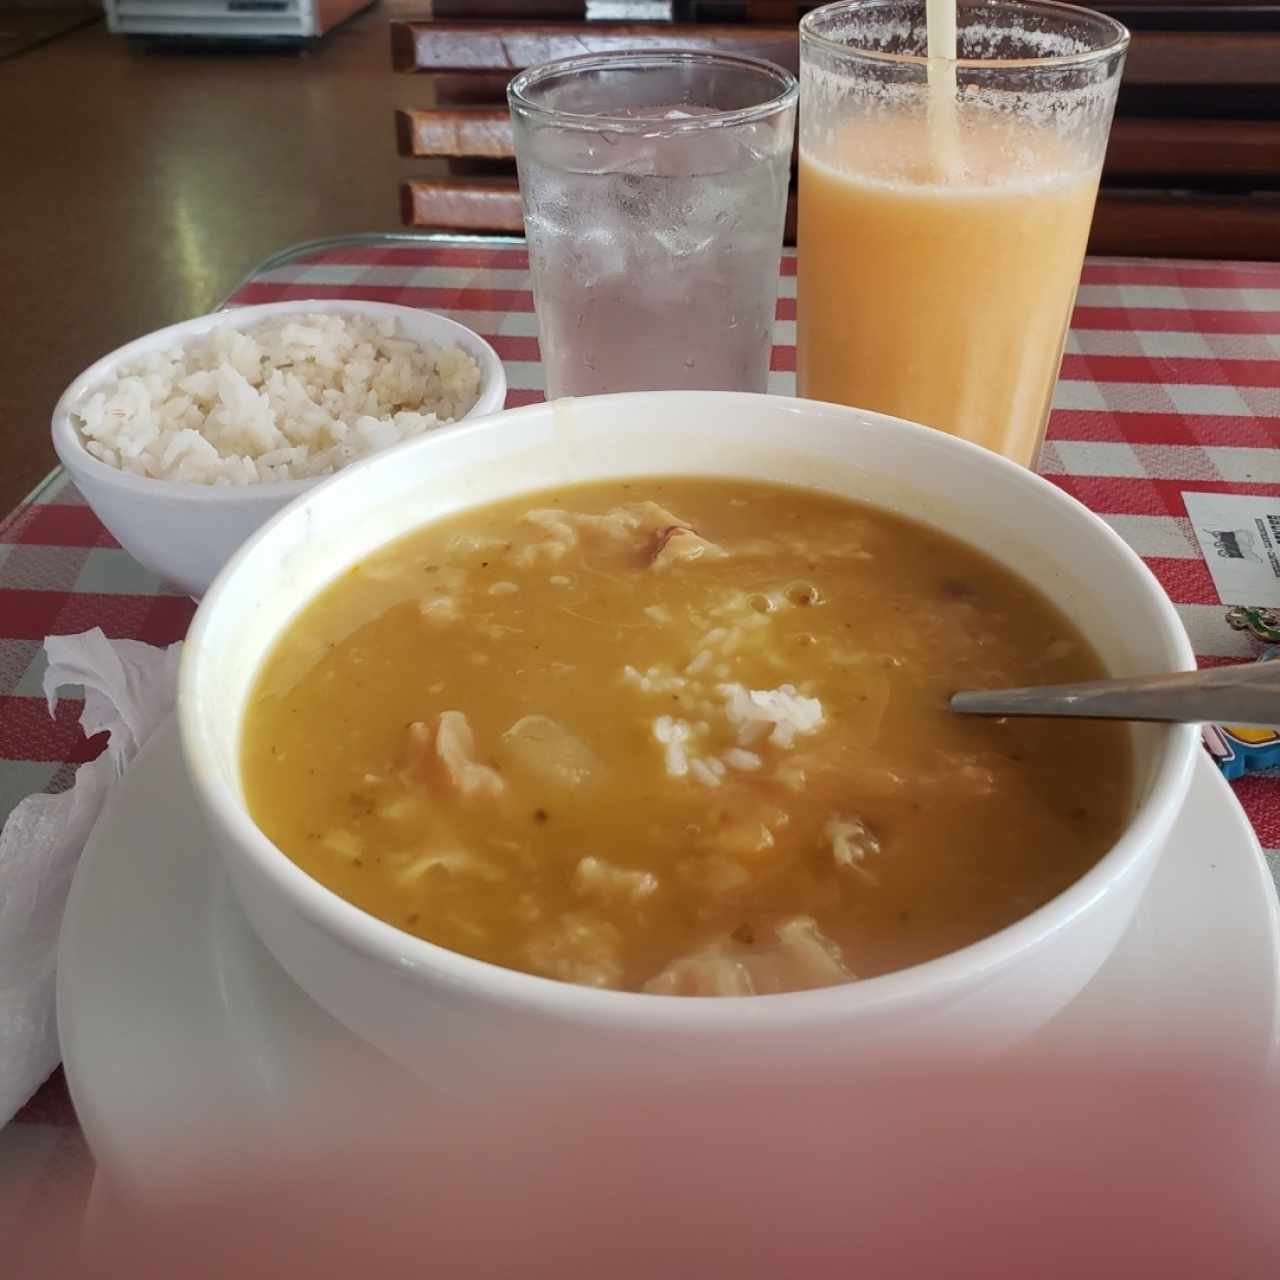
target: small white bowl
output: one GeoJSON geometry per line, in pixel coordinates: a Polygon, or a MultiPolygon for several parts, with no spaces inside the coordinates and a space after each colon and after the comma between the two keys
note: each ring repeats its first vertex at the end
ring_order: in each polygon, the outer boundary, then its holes
{"type": "Polygon", "coordinates": [[[183,745],[194,786],[241,903],[259,936],[293,978],[338,1019],[411,1069],[464,1086],[570,1070],[612,1074],[637,1064],[671,1073],[777,1067],[794,1086],[808,1069],[859,1064],[880,1053],[992,1052],[1033,1032],[1078,993],[1124,934],[1184,800],[1199,739],[1195,726],[1132,725],[1135,775],[1131,817],[1120,839],[1093,868],[1051,902],[981,942],[906,970],[822,990],[747,998],[693,999],[592,990],[500,968],[427,943],[363,912],[311,878],[267,840],[247,812],[240,770],[241,729],[251,689],[264,657],[299,609],[350,567],[415,527],[466,508],[573,482],[661,475],[742,477],[801,485],[902,511],[962,539],[1036,583],[1078,625],[1116,676],[1193,668],[1194,656],[1176,611],[1145,565],[1104,522],[1047,481],[983,449],[935,431],[872,413],[780,397],[708,392],[658,392],[594,397],[536,405],[437,433],[355,465],[306,496],[257,533],[230,562],[198,609],[182,659],[178,710],[183,745]]]}
{"type": "Polygon", "coordinates": [[[129,474],[92,457],[71,417],[80,403],[115,378],[118,370],[150,352],[168,349],[220,327],[247,328],[277,316],[307,313],[395,317],[401,334],[418,342],[463,347],[480,364],[480,398],[463,419],[485,416],[503,408],[507,387],[504,367],[490,344],[469,329],[441,315],[408,307],[357,300],[291,300],[229,309],[176,324],[133,341],[95,362],[67,388],[53,411],[52,438],[57,455],[93,511],[121,546],[144,566],[194,596],[201,597],[233,552],[272,515],[326,477],[247,486],[216,486],[174,482],[129,474]]]}

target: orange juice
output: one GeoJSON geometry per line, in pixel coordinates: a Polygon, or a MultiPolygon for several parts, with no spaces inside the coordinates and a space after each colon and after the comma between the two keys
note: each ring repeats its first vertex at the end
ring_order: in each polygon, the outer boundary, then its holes
{"type": "Polygon", "coordinates": [[[1040,447],[1086,244],[1098,183],[1098,164],[1082,162],[1056,137],[1024,126],[963,120],[949,155],[940,158],[923,119],[848,124],[820,159],[802,148],[799,167],[798,391],[801,396],[849,404],[918,421],[984,445],[1026,466],[1033,465],[1040,447]]]}

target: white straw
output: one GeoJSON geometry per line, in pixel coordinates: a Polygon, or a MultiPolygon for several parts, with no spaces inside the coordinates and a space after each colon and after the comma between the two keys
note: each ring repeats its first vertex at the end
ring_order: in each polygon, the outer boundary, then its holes
{"type": "Polygon", "coordinates": [[[928,112],[933,166],[937,178],[945,182],[958,166],[956,104],[957,83],[955,62],[957,53],[957,27],[956,0],[927,0],[927,53],[931,61],[928,72],[929,88],[928,112]]]}

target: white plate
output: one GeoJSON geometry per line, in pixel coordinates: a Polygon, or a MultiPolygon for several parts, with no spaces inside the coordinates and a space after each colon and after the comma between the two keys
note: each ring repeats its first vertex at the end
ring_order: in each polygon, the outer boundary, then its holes
{"type": "MultiPolygon", "coordinates": [[[[235,902],[197,814],[181,760],[175,725],[170,721],[156,733],[121,783],[93,833],[78,870],[64,922],[58,965],[59,1027],[67,1078],[87,1139],[102,1169],[121,1190],[145,1192],[156,1177],[155,1152],[171,1150],[201,1119],[211,1131],[244,1132],[246,1122],[264,1141],[307,1120],[298,1104],[320,1061],[332,1064],[369,1097],[405,1077],[323,1012],[286,977],[251,932],[235,902]]],[[[1045,1044],[1080,1038],[1114,1044],[1116,1036],[1154,1054],[1206,1043],[1242,1070],[1269,1068],[1280,1032],[1280,936],[1275,888],[1252,830],[1223,780],[1206,757],[1198,763],[1188,804],[1130,932],[1093,982],[1038,1038],[1045,1044]]]]}

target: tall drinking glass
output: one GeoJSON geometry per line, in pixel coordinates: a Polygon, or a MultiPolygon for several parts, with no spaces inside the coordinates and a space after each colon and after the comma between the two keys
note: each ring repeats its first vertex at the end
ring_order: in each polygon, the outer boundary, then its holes
{"type": "Polygon", "coordinates": [[[701,53],[656,52],[571,58],[524,71],[508,89],[547,391],[550,397],[628,390],[683,388],[766,390],[797,98],[796,78],[780,67],[757,59],[701,53]]]}
{"type": "Polygon", "coordinates": [[[800,23],[802,97],[799,169],[798,387],[803,396],[846,403],[925,423],[991,448],[1024,465],[1033,465],[1040,450],[1084,254],[1128,38],[1125,27],[1095,12],[1054,3],[960,0],[956,61],[926,57],[925,0],[844,0],[809,13],[800,23]]]}

